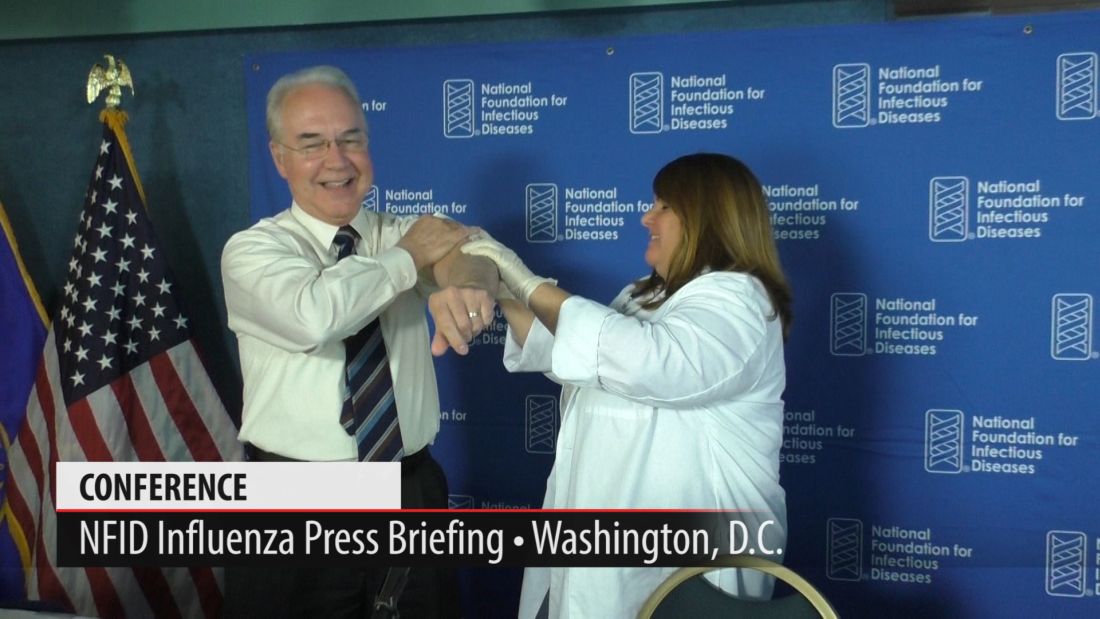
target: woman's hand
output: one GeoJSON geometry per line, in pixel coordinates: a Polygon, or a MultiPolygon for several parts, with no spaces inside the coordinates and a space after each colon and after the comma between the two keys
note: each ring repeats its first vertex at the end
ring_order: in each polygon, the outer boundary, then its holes
{"type": "Polygon", "coordinates": [[[483,231],[477,240],[472,240],[461,247],[461,251],[467,254],[483,256],[490,259],[497,265],[501,279],[512,294],[526,305],[535,289],[544,283],[557,284],[556,280],[539,276],[529,270],[516,253],[491,237],[483,231]]]}

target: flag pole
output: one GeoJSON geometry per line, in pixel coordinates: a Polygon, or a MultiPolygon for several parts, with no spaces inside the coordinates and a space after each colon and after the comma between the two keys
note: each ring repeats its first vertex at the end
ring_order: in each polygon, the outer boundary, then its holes
{"type": "Polygon", "coordinates": [[[97,63],[93,66],[89,73],[86,89],[88,104],[94,103],[101,93],[106,93],[105,107],[99,114],[100,121],[106,123],[116,135],[143,205],[147,204],[145,195],[124,128],[129,116],[120,107],[123,87],[130,87],[131,96],[134,96],[133,80],[128,68],[121,58],[117,59],[112,55],[106,53],[104,57],[107,61],[107,67],[97,63]]]}
{"type": "Polygon", "coordinates": [[[55,463],[60,462],[201,462],[240,461],[244,455],[234,425],[219,398],[193,343],[193,328],[181,307],[182,297],[149,218],[124,128],[126,114],[118,108],[123,85],[133,89],[128,68],[110,55],[106,63],[92,67],[87,86],[89,104],[106,91],[108,107],[101,113],[102,135],[73,244],[60,307],[47,333],[23,425],[9,455],[7,494],[10,512],[21,531],[30,560],[26,572],[26,597],[85,616],[177,616],[189,619],[217,619],[222,603],[221,568],[62,566],[58,561],[55,463]]]}

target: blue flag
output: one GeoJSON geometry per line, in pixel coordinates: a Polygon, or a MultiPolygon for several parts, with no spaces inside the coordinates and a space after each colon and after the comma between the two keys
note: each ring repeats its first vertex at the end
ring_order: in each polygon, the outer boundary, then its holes
{"type": "Polygon", "coordinates": [[[13,539],[5,501],[6,487],[4,482],[8,465],[8,450],[24,419],[28,397],[45,340],[47,319],[36,291],[23,265],[6,212],[0,203],[0,225],[4,231],[0,238],[0,338],[5,343],[0,358],[0,468],[0,502],[4,507],[0,521],[0,600],[22,599],[25,595],[22,561],[18,546],[13,539]]]}

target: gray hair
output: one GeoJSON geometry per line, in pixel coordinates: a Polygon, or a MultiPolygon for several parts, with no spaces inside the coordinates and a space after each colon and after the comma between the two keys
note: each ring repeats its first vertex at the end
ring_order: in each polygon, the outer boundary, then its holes
{"type": "Polygon", "coordinates": [[[300,87],[311,84],[319,84],[332,87],[343,91],[358,109],[362,110],[362,104],[354,84],[344,71],[336,67],[327,65],[321,65],[306,68],[283,76],[269,89],[266,101],[266,125],[269,136],[272,140],[280,136],[280,126],[282,106],[286,98],[291,92],[300,87]]]}

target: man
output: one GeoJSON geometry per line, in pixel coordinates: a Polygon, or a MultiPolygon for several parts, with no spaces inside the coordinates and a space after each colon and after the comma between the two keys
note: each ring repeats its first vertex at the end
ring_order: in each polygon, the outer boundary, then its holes
{"type": "MultiPolygon", "coordinates": [[[[472,259],[458,251],[472,230],[450,220],[429,216],[408,219],[362,210],[362,202],[373,181],[367,126],[354,85],[342,71],[332,67],[313,67],[282,77],[267,95],[267,123],[274,166],[288,182],[294,204],[277,215],[234,235],[226,244],[221,263],[230,328],[237,334],[245,392],[240,439],[251,446],[254,460],[291,461],[402,460],[402,505],[407,508],[447,508],[447,487],[443,471],[431,456],[429,446],[439,429],[439,402],[431,353],[442,354],[451,348],[466,355],[468,342],[491,321],[498,280],[495,266],[486,259],[472,259]],[[367,380],[383,382],[377,393],[385,394],[367,405],[372,414],[391,416],[364,431],[354,398],[376,392],[375,382],[354,386],[359,369],[377,362],[384,372],[365,372],[367,380]],[[438,330],[429,348],[428,327],[423,314],[425,284],[436,283],[443,288],[429,295],[428,305],[438,330]],[[359,349],[370,353],[349,362],[359,349]]],[[[387,569],[233,570],[227,575],[226,616],[366,616],[388,573],[387,569]]],[[[400,600],[401,616],[457,616],[457,593],[450,572],[413,569],[400,600]]]]}

